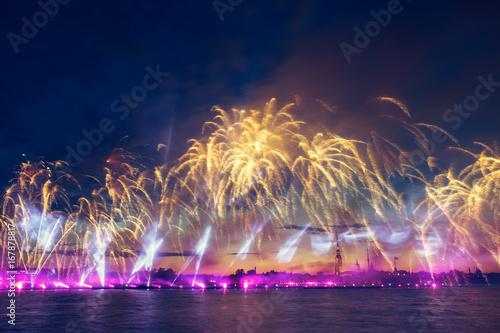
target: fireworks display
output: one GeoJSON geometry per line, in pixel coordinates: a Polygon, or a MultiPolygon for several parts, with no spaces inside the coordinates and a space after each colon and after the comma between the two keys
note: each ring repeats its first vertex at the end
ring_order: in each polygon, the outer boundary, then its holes
{"type": "MultiPolygon", "coordinates": [[[[307,115],[297,116],[295,103],[278,108],[273,98],[262,111],[213,108],[214,118],[204,124],[202,138],[189,140],[189,149],[176,161],[150,168],[139,163],[140,157],[123,149],[115,149],[107,161],[104,180],[88,176],[96,185],[90,193],[79,185],[79,181],[66,171],[65,162],[26,161],[18,167],[15,178],[3,196],[1,236],[5,245],[9,237],[9,225],[15,225],[15,242],[20,252],[18,263],[21,269],[31,272],[32,284],[49,269],[60,278],[78,276],[79,285],[106,285],[108,274],[121,283],[130,283],[141,269],[151,271],[155,255],[167,245],[185,256],[184,270],[196,256],[196,273],[203,268],[203,254],[209,250],[222,252],[233,246],[240,248],[235,259],[244,260],[250,247],[260,248],[266,239],[282,244],[274,261],[291,262],[302,236],[307,233],[316,239],[310,250],[328,253],[337,227],[344,242],[361,249],[369,248],[392,267],[393,245],[408,245],[408,259],[432,270],[442,261],[465,257],[472,258],[481,267],[478,257],[486,252],[500,265],[500,203],[497,198],[500,187],[500,149],[495,142],[492,146],[481,144],[482,152],[477,153],[452,146],[447,149],[457,157],[456,161],[445,163],[431,153],[429,133],[440,133],[458,142],[447,132],[433,125],[412,123],[410,112],[404,104],[394,99],[383,97],[370,102],[399,108],[400,115],[379,117],[388,131],[373,130],[359,137],[342,135],[307,121],[307,115]],[[397,122],[397,132],[411,139],[413,146],[403,147],[390,131],[397,122]],[[282,239],[281,231],[295,228],[295,233],[290,239],[282,239]],[[245,236],[243,244],[236,244],[238,234],[245,236]],[[416,161],[414,157],[417,150],[423,159],[416,161]]],[[[318,100],[332,118],[336,108],[318,100]]],[[[7,247],[2,247],[2,268],[6,269],[7,247]]]]}

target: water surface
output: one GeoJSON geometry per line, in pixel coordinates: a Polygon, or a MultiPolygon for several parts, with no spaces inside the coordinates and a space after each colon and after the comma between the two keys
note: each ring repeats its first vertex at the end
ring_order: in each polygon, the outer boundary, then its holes
{"type": "MultiPolygon", "coordinates": [[[[7,316],[3,314],[0,331],[39,332],[288,332],[500,332],[500,288],[484,288],[400,289],[310,289],[230,290],[94,290],[70,290],[22,291],[16,298],[17,314],[15,328],[7,324],[7,316]]],[[[0,305],[7,313],[8,297],[3,291],[0,295],[0,305]]]]}

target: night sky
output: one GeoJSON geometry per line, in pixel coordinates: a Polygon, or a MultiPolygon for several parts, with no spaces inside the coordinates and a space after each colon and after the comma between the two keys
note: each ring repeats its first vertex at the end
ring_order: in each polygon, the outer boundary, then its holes
{"type": "MultiPolygon", "coordinates": [[[[347,61],[339,45],[344,42],[353,45],[357,26],[364,31],[366,23],[375,20],[370,12],[386,9],[391,1],[354,2],[350,1],[244,1],[219,16],[212,1],[130,1],[108,2],[74,0],[59,6],[58,12],[31,38],[13,47],[11,32],[22,37],[23,16],[33,23],[33,15],[42,9],[36,1],[1,0],[0,5],[1,53],[0,100],[0,188],[8,187],[15,166],[24,161],[23,153],[32,160],[42,156],[48,161],[67,159],[68,147],[74,148],[85,137],[82,131],[96,129],[104,118],[110,119],[114,128],[75,169],[75,174],[95,174],[101,170],[113,148],[146,144],[154,151],[158,143],[166,143],[170,148],[168,156],[160,156],[165,161],[175,160],[187,149],[186,140],[201,136],[201,125],[214,116],[209,109],[214,105],[230,108],[260,108],[274,96],[280,106],[293,102],[296,94],[306,100],[318,98],[338,107],[339,118],[320,120],[340,126],[348,119],[352,131],[362,130],[373,117],[373,109],[365,107],[367,102],[378,96],[389,96],[404,102],[412,114],[414,122],[425,122],[440,126],[456,136],[464,148],[474,148],[473,141],[489,143],[500,138],[499,123],[500,87],[496,88],[460,126],[443,118],[445,111],[475,92],[479,76],[500,83],[499,4],[489,1],[414,1],[402,0],[387,25],[347,61]],[[123,120],[112,108],[113,102],[142,83],[148,67],[168,74],[123,120]]],[[[298,115],[308,122],[307,115],[298,115]]]]}

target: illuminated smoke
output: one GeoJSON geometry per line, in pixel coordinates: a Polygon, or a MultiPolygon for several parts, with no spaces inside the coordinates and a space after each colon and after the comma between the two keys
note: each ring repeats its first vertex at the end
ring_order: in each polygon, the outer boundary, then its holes
{"type": "Polygon", "coordinates": [[[295,254],[296,251],[300,240],[307,230],[311,224],[309,223],[301,230],[294,235],[290,237],[280,249],[276,257],[280,263],[286,263],[290,262],[295,254]]]}

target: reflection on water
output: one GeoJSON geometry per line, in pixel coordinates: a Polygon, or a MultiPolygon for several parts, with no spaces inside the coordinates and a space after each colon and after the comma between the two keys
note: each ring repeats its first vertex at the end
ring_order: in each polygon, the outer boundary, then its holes
{"type": "MultiPolygon", "coordinates": [[[[330,332],[334,331],[371,332],[478,332],[496,331],[500,322],[500,288],[454,288],[433,290],[427,289],[350,289],[250,290],[246,292],[239,290],[107,290],[22,291],[16,298],[17,313],[15,331],[5,316],[0,325],[0,331],[41,332],[285,332],[330,332]]],[[[7,294],[3,291],[0,295],[0,307],[8,306],[7,294]]]]}

